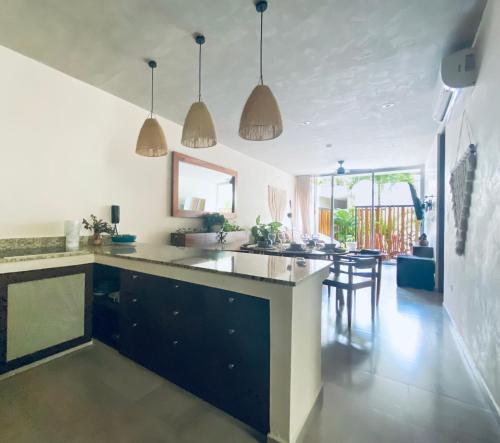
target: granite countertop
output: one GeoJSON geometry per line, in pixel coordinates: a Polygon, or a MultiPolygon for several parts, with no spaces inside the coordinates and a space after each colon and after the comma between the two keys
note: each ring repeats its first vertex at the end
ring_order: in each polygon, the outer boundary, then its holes
{"type": "Polygon", "coordinates": [[[107,256],[197,270],[287,285],[294,286],[314,274],[323,270],[331,265],[330,261],[320,260],[305,260],[303,267],[296,258],[248,253],[223,250],[218,250],[150,244],[137,243],[128,245],[122,244],[114,244],[103,246],[80,246],[78,250],[67,251],[63,245],[41,247],[0,249],[0,266],[4,264],[54,258],[58,258],[93,254],[107,256]]]}
{"type": "Polygon", "coordinates": [[[91,254],[93,252],[86,247],[84,247],[74,250],[67,250],[63,247],[55,247],[45,248],[32,248],[0,250],[0,264],[5,263],[10,263],[33,260],[64,257],[91,254]]]}
{"type": "Polygon", "coordinates": [[[97,247],[93,247],[94,254],[115,257],[198,270],[287,285],[294,286],[316,273],[328,268],[332,263],[325,260],[305,260],[305,266],[299,266],[297,258],[245,253],[170,246],[165,245],[139,244],[129,245],[114,245],[97,247]]]}

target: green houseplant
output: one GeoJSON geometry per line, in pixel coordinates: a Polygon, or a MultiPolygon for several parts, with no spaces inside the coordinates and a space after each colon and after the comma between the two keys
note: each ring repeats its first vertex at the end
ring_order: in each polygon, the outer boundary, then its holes
{"type": "Polygon", "coordinates": [[[354,240],[356,227],[356,222],[354,208],[348,209],[336,209],[334,213],[334,223],[336,228],[337,234],[337,240],[345,247],[346,243],[354,240]]]}
{"type": "Polygon", "coordinates": [[[243,231],[244,229],[240,226],[235,223],[232,223],[227,220],[225,220],[223,225],[222,227],[222,231],[226,232],[230,232],[243,231]]]}
{"type": "Polygon", "coordinates": [[[259,247],[269,247],[275,242],[279,232],[280,232],[282,227],[282,223],[275,221],[266,224],[261,222],[261,216],[259,215],[256,219],[256,224],[251,228],[251,232],[254,239],[259,247]]]}
{"type": "Polygon", "coordinates": [[[113,234],[114,230],[113,226],[101,219],[97,219],[95,215],[91,214],[89,220],[84,218],[82,222],[84,228],[87,230],[92,232],[93,245],[102,245],[102,234],[104,233],[109,234],[113,234]]]}
{"type": "Polygon", "coordinates": [[[217,213],[207,213],[202,216],[203,224],[205,231],[210,232],[218,232],[222,229],[224,224],[226,220],[223,214],[217,213]]]}

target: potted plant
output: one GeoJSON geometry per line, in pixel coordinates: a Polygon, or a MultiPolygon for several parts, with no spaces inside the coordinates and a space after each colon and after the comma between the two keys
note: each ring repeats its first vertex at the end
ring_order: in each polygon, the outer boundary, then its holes
{"type": "Polygon", "coordinates": [[[92,232],[92,240],[93,244],[97,246],[102,244],[102,233],[111,234],[115,231],[114,230],[113,226],[101,219],[97,219],[95,215],[91,214],[89,220],[83,219],[82,224],[85,229],[92,232]]]}
{"type": "Polygon", "coordinates": [[[261,222],[261,218],[259,215],[256,219],[256,224],[251,228],[251,232],[254,239],[259,247],[269,247],[273,245],[276,241],[278,235],[282,227],[282,223],[276,221],[266,224],[261,222]]]}
{"type": "Polygon", "coordinates": [[[227,232],[232,232],[243,231],[244,229],[240,226],[235,223],[232,223],[227,220],[225,220],[223,225],[222,227],[222,231],[227,232]]]}
{"type": "Polygon", "coordinates": [[[217,213],[207,213],[202,216],[204,229],[208,232],[217,232],[221,231],[226,220],[223,214],[217,213]]]}

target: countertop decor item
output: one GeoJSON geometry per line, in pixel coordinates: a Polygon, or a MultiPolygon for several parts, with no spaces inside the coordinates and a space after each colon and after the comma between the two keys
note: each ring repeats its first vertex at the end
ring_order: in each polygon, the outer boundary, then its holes
{"type": "MultiPolygon", "coordinates": [[[[176,233],[171,233],[170,238],[171,245],[182,247],[191,247],[212,248],[218,245],[217,241],[217,237],[214,233],[200,232],[174,232],[176,233]]],[[[241,245],[249,242],[249,232],[244,230],[238,231],[228,231],[222,230],[225,234],[225,244],[233,246],[237,251],[241,245]]]]}
{"type": "Polygon", "coordinates": [[[223,214],[217,213],[207,213],[202,216],[203,222],[203,226],[206,232],[220,232],[226,220],[223,214]]]}
{"type": "Polygon", "coordinates": [[[304,245],[300,243],[291,243],[288,248],[291,251],[304,251],[305,249],[304,245]]]}
{"type": "Polygon", "coordinates": [[[222,244],[226,243],[226,238],[228,234],[228,233],[224,231],[221,229],[220,231],[216,233],[217,242],[220,244],[222,244]]]}
{"type": "Polygon", "coordinates": [[[239,134],[243,139],[254,141],[259,141],[270,140],[279,137],[283,130],[282,120],[280,110],[277,102],[270,88],[263,83],[262,62],[262,53],[263,45],[262,41],[263,29],[263,12],[267,9],[268,5],[267,1],[258,1],[255,6],[258,13],[260,13],[260,76],[259,83],[253,90],[248,98],[243,110],[240,121],[239,134]]]}
{"type": "Polygon", "coordinates": [[[155,157],[166,156],[168,152],[165,136],[161,127],[157,120],[153,117],[154,105],[154,69],[158,66],[155,60],[149,60],[148,65],[151,69],[151,105],[150,116],[145,121],[140,131],[136,146],[136,154],[148,157],[155,157]]]}
{"type": "Polygon", "coordinates": [[[226,220],[225,220],[223,224],[222,230],[225,232],[233,232],[244,231],[244,229],[240,226],[235,223],[231,223],[230,221],[226,220]]]}
{"type": "Polygon", "coordinates": [[[205,37],[198,33],[195,37],[195,41],[199,46],[198,69],[198,100],[192,104],[187,114],[184,122],[181,141],[182,145],[192,148],[206,148],[214,146],[217,142],[216,138],[216,134],[213,121],[206,105],[201,98],[201,64],[202,46],[205,42],[205,37]]]}
{"type": "Polygon", "coordinates": [[[257,243],[259,247],[271,247],[276,242],[278,235],[281,230],[282,226],[281,222],[274,221],[267,224],[261,222],[261,218],[259,215],[256,219],[256,224],[251,228],[251,232],[254,239],[257,243]]]}
{"type": "Polygon", "coordinates": [[[113,226],[101,219],[97,219],[95,215],[91,214],[89,220],[83,219],[82,223],[84,228],[89,231],[93,232],[92,240],[93,244],[97,246],[102,244],[102,234],[104,233],[109,234],[113,234],[114,230],[113,226]]]}
{"type": "Polygon", "coordinates": [[[119,235],[112,235],[111,239],[113,243],[131,243],[135,242],[137,237],[136,235],[128,234],[121,234],[119,235]]]}
{"type": "Polygon", "coordinates": [[[74,250],[78,250],[80,245],[80,232],[82,224],[81,220],[66,220],[64,224],[65,236],[65,242],[66,250],[70,251],[74,250]]]}

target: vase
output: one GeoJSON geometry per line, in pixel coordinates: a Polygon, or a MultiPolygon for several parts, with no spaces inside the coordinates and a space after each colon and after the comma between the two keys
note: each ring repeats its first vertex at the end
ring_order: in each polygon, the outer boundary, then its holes
{"type": "Polygon", "coordinates": [[[81,220],[66,220],[64,224],[65,238],[65,245],[67,251],[78,250],[80,245],[80,240],[81,220]]]}
{"type": "Polygon", "coordinates": [[[101,234],[93,234],[92,241],[93,245],[98,246],[100,246],[102,243],[102,238],[101,234]]]}
{"type": "Polygon", "coordinates": [[[212,233],[213,232],[216,233],[216,232],[220,232],[222,228],[222,225],[220,224],[215,224],[213,225],[212,225],[210,229],[212,233]]]}
{"type": "Polygon", "coordinates": [[[258,240],[257,242],[257,246],[260,248],[269,248],[271,245],[269,241],[270,240],[258,240]]]}

